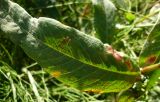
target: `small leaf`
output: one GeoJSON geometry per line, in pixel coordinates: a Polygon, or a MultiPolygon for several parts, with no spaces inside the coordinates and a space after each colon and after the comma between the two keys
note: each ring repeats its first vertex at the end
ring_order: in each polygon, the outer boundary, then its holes
{"type": "Polygon", "coordinates": [[[126,19],[130,22],[133,22],[131,21],[135,20],[136,16],[133,14],[128,12],[128,13],[125,14],[126,19]]]}
{"type": "Polygon", "coordinates": [[[115,27],[115,20],[116,8],[113,3],[109,0],[92,0],[94,8],[94,25],[97,35],[101,40],[102,42],[111,44],[111,43],[113,39],[115,27]]]}

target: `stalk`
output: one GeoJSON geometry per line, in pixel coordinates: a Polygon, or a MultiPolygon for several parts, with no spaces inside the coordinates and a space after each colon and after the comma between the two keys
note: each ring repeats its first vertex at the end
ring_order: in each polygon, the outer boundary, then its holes
{"type": "Polygon", "coordinates": [[[148,66],[142,68],[141,71],[142,74],[145,74],[149,72],[153,71],[157,69],[160,69],[160,63],[156,63],[158,64],[155,64],[148,66]]]}

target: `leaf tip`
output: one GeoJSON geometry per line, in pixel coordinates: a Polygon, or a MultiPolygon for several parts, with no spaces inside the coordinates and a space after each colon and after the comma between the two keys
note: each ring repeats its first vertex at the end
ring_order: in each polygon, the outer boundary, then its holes
{"type": "Polygon", "coordinates": [[[147,64],[152,64],[156,61],[157,57],[154,55],[152,55],[148,57],[146,61],[147,64]]]}

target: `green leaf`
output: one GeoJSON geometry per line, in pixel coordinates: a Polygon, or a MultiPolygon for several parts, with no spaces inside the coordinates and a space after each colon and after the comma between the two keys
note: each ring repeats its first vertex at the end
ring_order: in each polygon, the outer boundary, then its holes
{"type": "Polygon", "coordinates": [[[132,72],[129,70],[118,70],[118,68],[113,65],[111,65],[108,67],[100,61],[96,63],[92,61],[92,57],[94,60],[96,55],[98,60],[99,59],[103,58],[105,50],[102,42],[97,39],[87,35],[73,28],[64,25],[57,21],[53,19],[45,18],[44,17],[37,19],[32,17],[22,8],[18,5],[10,1],[6,0],[0,0],[0,30],[9,38],[16,44],[22,47],[22,48],[26,53],[29,56],[33,59],[38,62],[38,64],[45,68],[51,75],[55,77],[61,81],[66,84],[84,91],[103,92],[118,92],[124,90],[126,90],[131,87],[136,80],[137,77],[139,77],[139,72],[132,72]]]}
{"type": "MultiPolygon", "coordinates": [[[[160,19],[157,17],[156,19],[152,19],[152,21],[146,20],[144,22],[154,22],[154,25],[152,24],[153,25],[150,30],[149,33],[149,35],[144,45],[140,55],[140,59],[139,62],[140,60],[140,65],[142,66],[146,66],[160,62],[159,61],[160,49],[159,45],[160,35],[159,25],[160,26],[158,23],[158,22],[160,19]]],[[[154,16],[153,16],[149,18],[154,18],[154,16]]],[[[156,14],[155,16],[157,16],[156,14]]],[[[143,24],[143,22],[141,23],[143,24]]]]}
{"type": "MultiPolygon", "coordinates": [[[[160,27],[159,20],[160,22],[159,12],[158,14],[157,10],[159,6],[158,7],[156,6],[157,9],[155,9],[155,7],[152,8],[150,14],[151,15],[152,15],[148,21],[148,19],[141,23],[152,23],[152,26],[150,30],[149,28],[150,32],[149,30],[150,33],[147,39],[141,52],[139,62],[141,67],[144,68],[146,66],[152,65],[156,64],[160,62],[160,49],[159,44],[160,36],[160,32],[159,25],[160,27]]],[[[159,66],[155,69],[158,69],[153,71],[144,74],[148,74],[149,78],[149,83],[148,81],[147,89],[149,89],[153,87],[159,79],[160,75],[160,71],[159,66]]]]}
{"type": "Polygon", "coordinates": [[[114,36],[115,26],[115,20],[116,8],[113,3],[109,0],[92,0],[94,8],[94,25],[97,35],[101,40],[103,42],[111,44],[112,41],[114,36]]]}
{"type": "Polygon", "coordinates": [[[154,71],[150,74],[149,81],[147,84],[147,90],[151,89],[151,88],[157,84],[159,81],[160,83],[160,77],[159,79],[160,75],[160,70],[155,70],[157,71],[154,71]]]}
{"type": "Polygon", "coordinates": [[[133,22],[131,21],[135,20],[136,16],[133,14],[129,12],[125,14],[126,19],[130,22],[133,22]]]}

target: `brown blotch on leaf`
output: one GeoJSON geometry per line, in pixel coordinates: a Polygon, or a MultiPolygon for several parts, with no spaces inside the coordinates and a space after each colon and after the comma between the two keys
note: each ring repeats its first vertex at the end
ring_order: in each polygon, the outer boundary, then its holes
{"type": "Polygon", "coordinates": [[[61,74],[61,72],[59,71],[55,71],[51,73],[52,76],[56,78],[60,76],[61,74]]]}
{"type": "Polygon", "coordinates": [[[147,64],[151,64],[155,63],[155,62],[157,58],[155,55],[152,55],[148,57],[146,62],[147,64]]]}
{"type": "Polygon", "coordinates": [[[107,53],[112,55],[115,59],[116,61],[121,62],[123,60],[124,54],[121,52],[116,51],[113,47],[112,49],[112,46],[108,45],[104,45],[106,46],[106,51],[107,53]]]}
{"type": "Polygon", "coordinates": [[[133,68],[132,64],[130,60],[127,60],[124,62],[127,67],[128,70],[131,71],[133,70],[133,68]]]}

